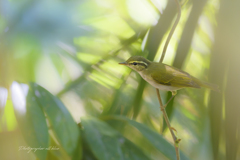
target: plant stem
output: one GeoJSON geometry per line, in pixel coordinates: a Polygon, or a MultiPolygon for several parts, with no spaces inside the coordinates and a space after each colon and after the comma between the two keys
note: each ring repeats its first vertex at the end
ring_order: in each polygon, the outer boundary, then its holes
{"type": "Polygon", "coordinates": [[[178,139],[177,138],[172,128],[168,117],[165,109],[163,106],[163,105],[160,94],[159,89],[156,88],[157,95],[160,106],[160,108],[163,113],[164,118],[169,129],[171,134],[174,141],[174,145],[176,153],[177,160],[180,160],[180,157],[178,144],[180,140],[178,139]]]}
{"type": "Polygon", "coordinates": [[[177,5],[178,11],[178,15],[175,21],[171,30],[170,31],[166,41],[162,52],[161,59],[160,58],[159,62],[163,62],[163,60],[165,56],[168,45],[175,30],[180,19],[181,15],[181,7],[178,1],[179,0],[175,0],[175,1],[177,5]]]}
{"type": "MultiPolygon", "coordinates": [[[[176,156],[177,160],[180,160],[179,145],[177,144],[181,141],[180,140],[179,138],[178,140],[172,128],[167,114],[163,104],[161,98],[160,94],[159,89],[156,88],[157,95],[160,106],[160,108],[162,112],[167,125],[169,129],[171,134],[174,141],[174,145],[176,153],[176,156]]],[[[175,0],[176,3],[178,8],[178,15],[176,21],[174,23],[173,27],[171,29],[164,46],[161,57],[159,61],[161,63],[163,60],[165,56],[168,45],[173,34],[176,28],[181,16],[181,7],[178,0],[175,0]]]]}

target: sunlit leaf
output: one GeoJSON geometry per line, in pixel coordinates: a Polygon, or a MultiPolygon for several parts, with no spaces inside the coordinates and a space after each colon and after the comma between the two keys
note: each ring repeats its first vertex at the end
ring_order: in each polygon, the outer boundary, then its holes
{"type": "Polygon", "coordinates": [[[3,118],[7,119],[6,120],[7,130],[10,131],[14,131],[17,127],[17,122],[16,117],[14,113],[14,110],[12,102],[13,101],[7,100],[6,105],[4,110],[4,114],[3,118]]]}
{"type": "Polygon", "coordinates": [[[112,34],[117,35],[123,38],[128,38],[135,34],[134,33],[134,32],[129,26],[121,17],[115,16],[109,16],[107,17],[102,17],[98,19],[92,19],[92,20],[88,22],[91,23],[92,26],[97,28],[98,29],[108,32],[112,34]],[[111,25],[114,24],[114,27],[111,25]]]}

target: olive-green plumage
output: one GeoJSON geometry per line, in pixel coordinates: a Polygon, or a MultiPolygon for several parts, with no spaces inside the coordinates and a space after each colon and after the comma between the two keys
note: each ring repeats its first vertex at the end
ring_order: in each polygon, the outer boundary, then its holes
{"type": "Polygon", "coordinates": [[[161,90],[170,91],[175,91],[182,88],[188,87],[195,88],[199,88],[203,87],[211,89],[216,91],[220,91],[219,90],[217,85],[202,81],[181,70],[171,66],[162,63],[152,62],[148,60],[141,56],[134,56],[129,58],[126,62],[118,63],[124,65],[125,65],[131,68],[139,73],[142,77],[144,79],[153,86],[161,90]]]}

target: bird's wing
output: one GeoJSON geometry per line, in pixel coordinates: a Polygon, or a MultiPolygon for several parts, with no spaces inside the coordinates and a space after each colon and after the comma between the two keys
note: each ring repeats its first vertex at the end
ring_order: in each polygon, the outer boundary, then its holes
{"type": "Polygon", "coordinates": [[[185,72],[171,66],[165,65],[163,66],[165,67],[161,69],[165,70],[160,73],[162,74],[151,74],[151,76],[156,82],[161,84],[164,85],[176,87],[186,87],[201,88],[194,80],[192,76],[185,72]]]}

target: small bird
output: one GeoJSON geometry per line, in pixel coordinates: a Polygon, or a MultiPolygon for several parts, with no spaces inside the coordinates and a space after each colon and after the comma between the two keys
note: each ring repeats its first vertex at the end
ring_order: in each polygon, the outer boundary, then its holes
{"type": "Polygon", "coordinates": [[[192,76],[188,73],[179,69],[162,63],[152,62],[148,60],[141,56],[132,56],[125,62],[118,63],[121,65],[126,65],[140,74],[142,78],[154,87],[164,91],[170,91],[172,92],[172,96],[169,100],[164,106],[165,107],[177,93],[177,90],[187,87],[194,88],[199,88],[204,87],[219,92],[219,89],[217,85],[202,81],[192,76]]]}

